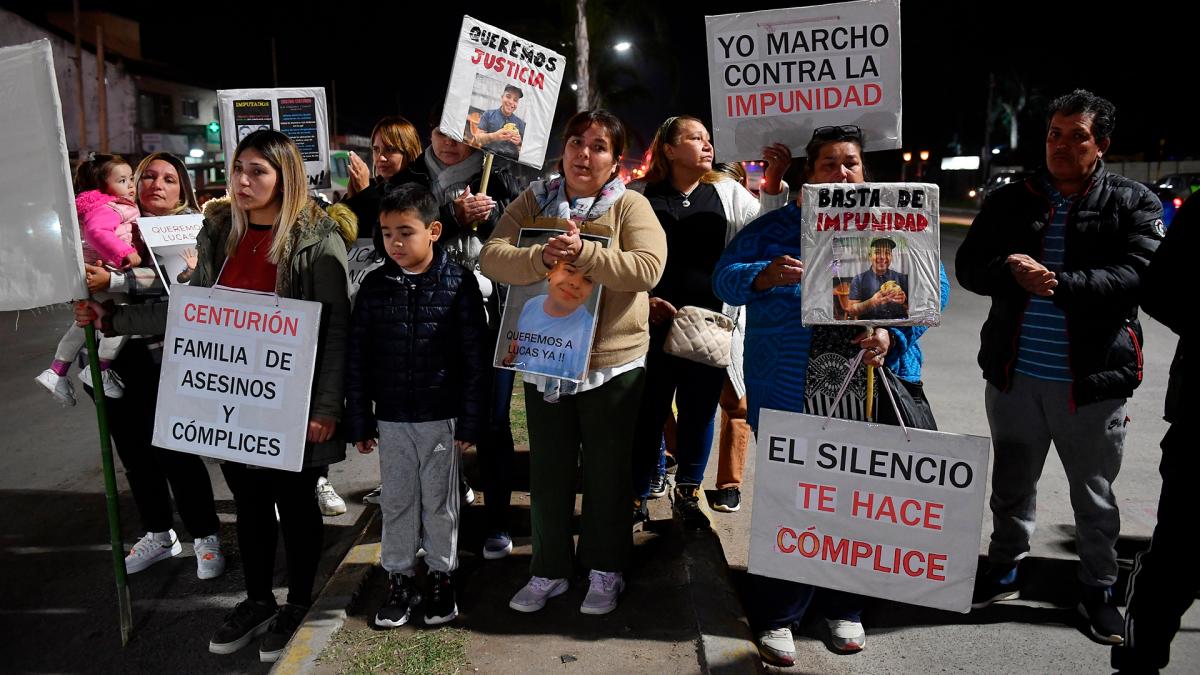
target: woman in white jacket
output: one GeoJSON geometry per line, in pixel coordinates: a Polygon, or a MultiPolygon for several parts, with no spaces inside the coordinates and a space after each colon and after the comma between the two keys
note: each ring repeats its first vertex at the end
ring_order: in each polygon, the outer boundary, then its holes
{"type": "MultiPolygon", "coordinates": [[[[663,276],[650,295],[651,344],[647,359],[644,401],[636,427],[634,449],[634,491],[636,516],[645,517],[645,499],[653,492],[660,496],[664,490],[661,433],[674,399],[678,411],[677,428],[675,506],[686,527],[705,528],[708,524],[697,503],[712,441],[715,412],[727,377],[726,371],[666,354],[662,348],[676,312],[686,305],[735,314],[736,310],[724,305],[712,292],[711,274],[727,242],[765,207],[769,210],[786,203],[788,196],[781,179],[791,160],[787,147],[777,144],[763,149],[769,163],[763,183],[762,202],[734,180],[713,170],[714,150],[707,130],[701,121],[689,115],[667,118],[653,141],[644,192],[667,236],[668,256],[663,276]]],[[[740,359],[728,369],[735,383],[740,381],[740,359]]]]}

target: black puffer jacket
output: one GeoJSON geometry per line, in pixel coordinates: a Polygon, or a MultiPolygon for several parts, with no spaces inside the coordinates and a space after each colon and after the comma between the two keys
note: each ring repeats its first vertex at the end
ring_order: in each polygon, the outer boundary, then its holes
{"type": "Polygon", "coordinates": [[[437,245],[432,266],[420,275],[406,275],[391,258],[364,278],[355,303],[347,347],[345,432],[347,440],[353,442],[377,437],[376,419],[391,422],[419,422],[457,418],[456,439],[472,443],[478,442],[486,412],[485,376],[490,363],[491,350],[485,339],[486,328],[480,292],[474,275],[449,259],[443,249],[437,245]]]}
{"type": "MultiPolygon", "coordinates": [[[[1136,315],[1141,279],[1161,239],[1162,204],[1144,185],[1107,171],[1102,164],[1096,169],[1082,197],[1074,202],[1066,220],[1064,269],[1058,276],[1052,300],[1066,314],[1069,364],[1072,377],[1072,405],[1130,396],[1142,379],[1142,331],[1136,315]]],[[[1016,360],[1019,332],[1031,296],[1018,285],[1005,260],[1011,254],[1023,253],[1040,260],[1052,205],[1044,189],[1047,174],[1043,171],[1032,178],[1003,187],[988,197],[956,255],[956,276],[965,289],[993,298],[990,313],[981,331],[981,346],[978,359],[985,379],[1002,390],[1008,390],[1016,360]]]]}
{"type": "Polygon", "coordinates": [[[1197,400],[1195,383],[1185,381],[1194,378],[1195,372],[1185,373],[1185,367],[1195,370],[1195,358],[1185,348],[1185,340],[1194,345],[1194,334],[1190,339],[1184,334],[1194,332],[1186,328],[1194,311],[1184,299],[1190,295],[1186,291],[1194,281],[1195,275],[1192,247],[1197,245],[1196,229],[1200,224],[1200,196],[1194,195],[1177,211],[1167,235],[1146,273],[1142,290],[1141,306],[1150,315],[1164,324],[1179,336],[1171,367],[1165,402],[1165,419],[1172,423],[1194,423],[1195,418],[1187,419],[1196,408],[1197,400]],[[1185,358],[1191,363],[1185,366],[1185,358]]]}

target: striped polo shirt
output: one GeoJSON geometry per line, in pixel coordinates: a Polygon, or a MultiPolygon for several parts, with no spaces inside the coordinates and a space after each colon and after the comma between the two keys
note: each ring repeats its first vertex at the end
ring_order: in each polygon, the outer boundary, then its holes
{"type": "MultiPolygon", "coordinates": [[[[1072,381],[1068,357],[1068,343],[1065,313],[1053,303],[1052,298],[1033,295],[1022,319],[1015,370],[1020,373],[1045,380],[1068,382],[1072,381]]],[[[1042,255],[1038,261],[1057,274],[1063,271],[1065,252],[1065,223],[1074,199],[1062,195],[1046,182],[1045,187],[1052,205],[1050,213],[1050,223],[1044,235],[1042,255]]]]}

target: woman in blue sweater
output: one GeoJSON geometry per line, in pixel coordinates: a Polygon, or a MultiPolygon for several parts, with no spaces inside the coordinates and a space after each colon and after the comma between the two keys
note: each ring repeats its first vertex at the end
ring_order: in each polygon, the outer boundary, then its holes
{"type": "MultiPolygon", "coordinates": [[[[865,348],[864,363],[892,370],[920,405],[928,406],[921,387],[922,355],[917,341],[927,328],[915,326],[876,328],[868,334],[857,327],[807,327],[801,321],[801,280],[804,270],[800,249],[801,205],[799,200],[753,221],[732,240],[718,262],[712,279],[715,294],[729,305],[747,305],[744,372],[748,403],[747,421],[757,433],[759,410],[765,408],[812,413],[806,405],[806,385],[812,352],[841,347],[852,354],[865,348]]],[[[801,619],[815,591],[812,586],[752,575],[751,616],[757,627],[760,651],[766,661],[783,667],[795,664],[795,648],[790,626],[801,619]]],[[[866,182],[862,157],[862,131],[856,126],[816,128],[806,150],[806,178],[809,183],[866,182]]],[[[825,616],[834,649],[846,652],[859,651],[866,643],[861,621],[861,597],[833,592],[826,599],[825,616]]],[[[940,274],[942,306],[949,301],[949,283],[943,269],[940,274]]]]}

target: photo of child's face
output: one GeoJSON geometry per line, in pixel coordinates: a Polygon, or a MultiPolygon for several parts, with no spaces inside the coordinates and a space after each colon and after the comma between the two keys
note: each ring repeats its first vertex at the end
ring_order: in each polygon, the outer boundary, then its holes
{"type": "Polygon", "coordinates": [[[586,276],[572,265],[568,263],[559,261],[550,271],[547,278],[548,294],[544,309],[548,315],[557,317],[568,316],[584,303],[591,294],[595,285],[593,280],[586,276]]]}

